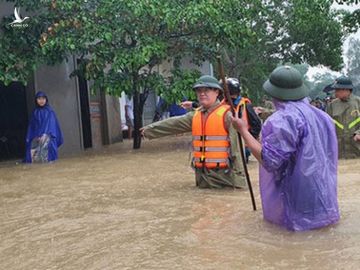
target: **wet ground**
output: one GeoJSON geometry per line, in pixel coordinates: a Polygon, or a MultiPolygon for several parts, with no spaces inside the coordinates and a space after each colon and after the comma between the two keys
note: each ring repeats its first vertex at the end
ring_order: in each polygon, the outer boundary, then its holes
{"type": "Polygon", "coordinates": [[[0,269],[141,269],[355,269],[360,268],[360,160],[339,161],[339,201],[341,212],[341,222],[334,226],[319,230],[300,233],[289,232],[263,221],[259,196],[257,164],[254,160],[250,161],[249,168],[259,211],[253,212],[248,191],[230,190],[200,190],[195,187],[193,173],[189,166],[189,136],[180,136],[166,139],[143,142],[142,149],[135,151],[131,149],[131,142],[127,141],[109,147],[100,152],[88,152],[78,157],[64,158],[53,164],[43,165],[27,165],[8,162],[0,164],[0,269]]]}

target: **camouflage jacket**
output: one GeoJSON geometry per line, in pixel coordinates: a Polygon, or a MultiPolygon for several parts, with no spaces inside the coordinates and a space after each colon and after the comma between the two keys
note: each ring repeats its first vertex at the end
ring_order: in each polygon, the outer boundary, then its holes
{"type": "Polygon", "coordinates": [[[349,99],[345,101],[339,100],[341,99],[336,99],[328,105],[327,109],[327,113],[332,117],[335,125],[337,134],[339,151],[339,158],[360,158],[360,142],[355,142],[353,138],[355,134],[360,134],[360,97],[354,95],[350,95],[349,99]]]}

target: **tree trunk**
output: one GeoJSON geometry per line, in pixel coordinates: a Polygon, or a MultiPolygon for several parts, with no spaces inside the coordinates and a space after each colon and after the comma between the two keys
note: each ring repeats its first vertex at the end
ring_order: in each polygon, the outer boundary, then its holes
{"type": "Polygon", "coordinates": [[[133,100],[134,120],[134,130],[133,145],[133,149],[139,149],[141,146],[141,137],[140,128],[143,127],[143,123],[142,118],[144,106],[149,92],[148,90],[145,90],[144,93],[139,93],[139,92],[137,88],[137,79],[138,78],[134,79],[133,88],[133,100]]]}

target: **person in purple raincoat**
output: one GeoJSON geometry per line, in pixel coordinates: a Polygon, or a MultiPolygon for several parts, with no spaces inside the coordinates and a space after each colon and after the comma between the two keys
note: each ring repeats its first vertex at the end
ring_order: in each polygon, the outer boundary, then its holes
{"type": "Polygon", "coordinates": [[[277,224],[290,230],[301,231],[323,227],[335,223],[339,220],[339,212],[337,198],[337,166],[338,154],[336,134],[333,122],[327,114],[310,105],[307,97],[308,91],[302,80],[301,74],[294,68],[287,66],[282,66],[275,69],[263,86],[264,90],[272,97],[276,110],[265,122],[261,134],[261,144],[251,136],[245,124],[241,119],[233,118],[233,124],[260,163],[260,189],[264,219],[268,221],[277,224]]]}
{"type": "Polygon", "coordinates": [[[63,143],[63,136],[55,113],[49,104],[47,96],[44,92],[38,91],[35,96],[35,108],[32,114],[29,124],[26,139],[26,150],[24,162],[29,163],[45,163],[55,161],[58,157],[58,149],[63,143]]]}

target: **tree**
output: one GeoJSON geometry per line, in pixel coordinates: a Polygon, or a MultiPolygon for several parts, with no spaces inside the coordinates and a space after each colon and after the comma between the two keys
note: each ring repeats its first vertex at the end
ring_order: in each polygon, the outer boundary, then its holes
{"type": "Polygon", "coordinates": [[[258,10],[258,16],[254,16],[249,22],[253,30],[256,34],[251,37],[242,48],[227,49],[226,66],[229,75],[235,77],[240,77],[243,87],[244,92],[248,94],[255,103],[259,101],[263,95],[262,84],[265,81],[269,74],[277,65],[287,63],[307,63],[311,65],[324,65],[336,70],[340,69],[342,65],[341,49],[342,47],[342,32],[341,25],[337,18],[338,12],[330,10],[331,4],[329,1],[319,0],[310,1],[298,0],[273,0],[267,2],[265,10],[258,10]]]}
{"type": "MultiPolygon", "coordinates": [[[[356,32],[360,27],[360,8],[357,9],[351,13],[349,12],[344,12],[343,15],[343,24],[348,32],[356,32]]],[[[341,5],[345,4],[346,5],[351,5],[356,4],[357,6],[360,2],[360,0],[336,0],[334,1],[341,5]]]]}
{"type": "Polygon", "coordinates": [[[286,1],[282,6],[284,21],[276,28],[283,33],[278,42],[282,49],[283,58],[285,62],[300,63],[305,62],[313,66],[320,64],[324,65],[336,70],[340,69],[342,64],[341,52],[342,40],[342,34],[341,25],[336,19],[337,12],[331,10],[331,2],[326,0],[316,0],[312,1],[296,0],[286,1]]]}
{"type": "Polygon", "coordinates": [[[274,14],[269,5],[267,5],[265,9],[258,7],[258,9],[253,11],[258,15],[252,17],[248,23],[251,27],[254,33],[251,37],[245,41],[241,47],[226,47],[224,54],[225,69],[229,77],[235,77],[240,79],[242,86],[242,94],[250,97],[252,101],[256,103],[260,101],[263,95],[262,86],[263,80],[264,82],[271,71],[279,62],[277,58],[271,56],[272,52],[272,47],[269,42],[269,41],[274,39],[274,34],[269,29],[269,24],[273,23],[274,14]]]}
{"type": "MultiPolygon", "coordinates": [[[[37,10],[38,17],[42,21],[35,21],[32,30],[41,24],[47,26],[39,28],[43,31],[34,36],[40,40],[39,47],[32,43],[29,50],[34,54],[33,58],[46,59],[55,62],[65,58],[71,54],[79,55],[82,61],[78,69],[73,74],[82,74],[89,80],[94,80],[96,88],[111,94],[119,94],[122,90],[134,97],[135,134],[134,139],[134,148],[140,148],[140,133],[142,109],[148,89],[154,89],[159,93],[179,93],[184,88],[191,89],[189,84],[193,82],[196,72],[183,72],[175,63],[173,73],[165,76],[157,70],[158,65],[165,61],[173,61],[177,63],[179,58],[188,57],[197,64],[207,59],[213,59],[217,50],[216,44],[225,44],[229,47],[242,47],[246,40],[254,34],[247,22],[254,14],[253,10],[262,4],[260,0],[251,0],[241,1],[232,0],[220,1],[176,0],[172,1],[164,0],[140,0],[136,1],[130,0],[107,1],[93,0],[84,1],[80,0],[68,1],[55,0],[49,1],[15,1],[15,3],[30,10],[37,10]],[[186,78],[185,83],[176,83],[175,77],[186,78]]],[[[28,74],[29,66],[21,70],[15,70],[10,79],[18,79],[18,74],[28,74]]],[[[15,58],[23,58],[18,53],[15,58]]],[[[7,39],[14,41],[13,36],[7,39]]]]}

